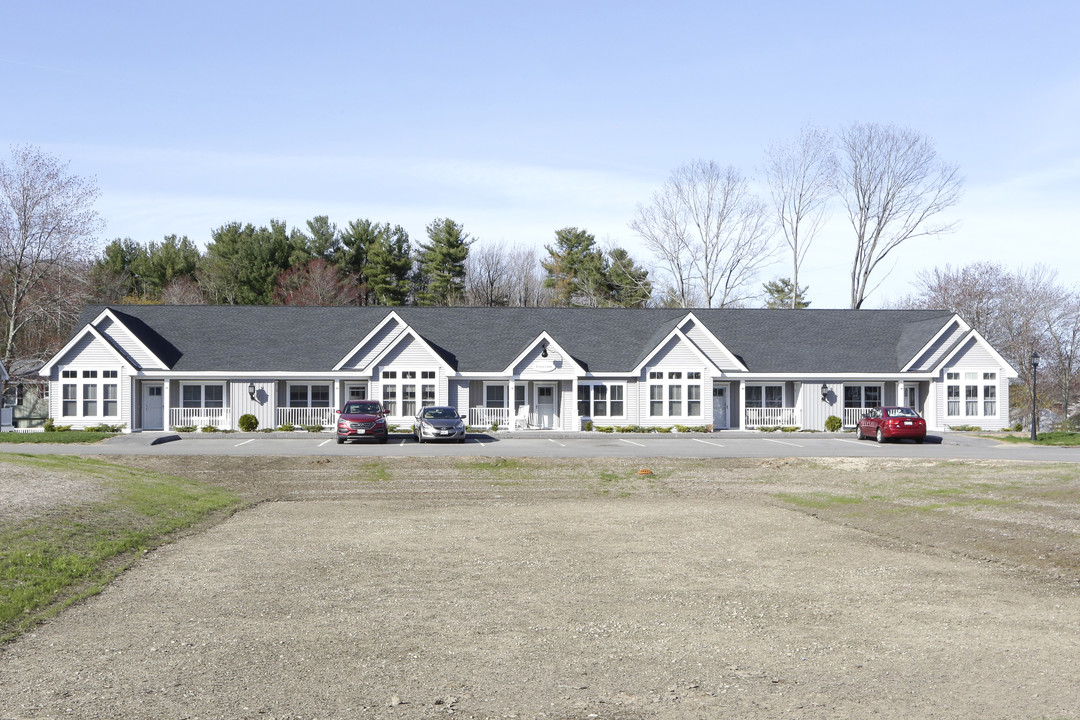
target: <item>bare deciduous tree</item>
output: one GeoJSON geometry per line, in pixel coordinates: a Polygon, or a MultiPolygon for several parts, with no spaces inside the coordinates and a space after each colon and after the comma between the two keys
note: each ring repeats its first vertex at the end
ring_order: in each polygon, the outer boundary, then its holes
{"type": "Polygon", "coordinates": [[[664,266],[672,285],[665,296],[685,304],[694,294],[700,294],[706,307],[724,307],[740,303],[754,294],[753,282],[759,270],[773,254],[770,226],[765,205],[750,192],[748,180],[732,167],[722,168],[713,161],[694,161],[675,170],[662,189],[655,193],[651,206],[638,206],[636,216],[630,225],[664,266]]]}
{"type": "MultiPolygon", "coordinates": [[[[808,126],[803,129],[798,139],[792,142],[774,144],[766,151],[765,174],[771,197],[775,221],[792,253],[792,275],[790,279],[794,288],[799,288],[799,270],[815,237],[827,218],[828,201],[834,192],[836,168],[836,159],[832,149],[832,140],[828,132],[808,126]]],[[[798,293],[791,293],[790,308],[797,308],[798,293]]]]}
{"type": "Polygon", "coordinates": [[[510,294],[507,282],[509,271],[509,261],[504,245],[500,243],[479,243],[471,251],[465,260],[465,291],[467,304],[475,306],[505,306],[510,304],[510,294]]]}
{"type": "Polygon", "coordinates": [[[910,130],[872,123],[855,123],[839,132],[840,157],[836,183],[855,233],[856,246],[851,275],[851,309],[858,309],[877,285],[871,286],[871,276],[885,258],[902,243],[915,237],[941,234],[953,230],[954,223],[934,223],[935,217],[959,201],[962,183],[958,167],[941,162],[930,139],[910,130]]]}
{"type": "Polygon", "coordinates": [[[83,291],[81,279],[94,250],[94,234],[103,226],[92,206],[100,194],[93,180],[69,174],[67,164],[33,146],[12,147],[12,166],[0,163],[0,307],[4,322],[2,359],[8,364],[15,355],[47,349],[17,347],[19,333],[37,319],[55,325],[57,312],[64,315],[61,324],[73,322],[78,313],[83,291]]]}

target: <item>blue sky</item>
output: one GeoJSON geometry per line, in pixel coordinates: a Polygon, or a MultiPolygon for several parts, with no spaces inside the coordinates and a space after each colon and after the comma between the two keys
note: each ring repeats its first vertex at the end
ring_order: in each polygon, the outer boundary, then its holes
{"type": "MultiPolygon", "coordinates": [[[[322,213],[341,225],[356,217],[401,224],[419,241],[432,218],[450,216],[480,241],[543,247],[560,227],[579,226],[652,262],[628,227],[637,203],[647,203],[676,165],[705,158],[757,176],[768,144],[794,137],[807,122],[832,129],[858,120],[905,125],[933,138],[941,158],[959,165],[966,179],[964,199],[949,215],[961,229],[940,239],[915,239],[897,251],[888,276],[867,303],[871,307],[910,291],[909,283],[919,269],[991,260],[1012,268],[1049,263],[1068,286],[1080,283],[1080,54],[1075,50],[1080,4],[1073,2],[790,2],[303,3],[255,2],[1,2],[0,70],[5,79],[0,144],[34,144],[71,162],[71,172],[95,177],[103,193],[97,208],[107,224],[101,238],[130,237],[144,243],[176,232],[205,245],[212,229],[232,220],[264,224],[274,217],[297,226],[322,213]]],[[[840,208],[811,250],[802,272],[813,307],[846,307],[853,242],[840,208]]],[[[785,255],[760,280],[791,274],[785,255]]]]}

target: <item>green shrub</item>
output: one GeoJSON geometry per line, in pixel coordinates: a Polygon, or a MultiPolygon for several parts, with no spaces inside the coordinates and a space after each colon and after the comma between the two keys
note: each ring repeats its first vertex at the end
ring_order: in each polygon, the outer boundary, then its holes
{"type": "Polygon", "coordinates": [[[205,425],[200,428],[200,430],[205,433],[215,433],[219,431],[218,427],[215,425],[205,425]]]}
{"type": "Polygon", "coordinates": [[[672,432],[672,428],[670,427],[656,427],[655,432],[659,433],[663,433],[667,434],[672,432]]]}
{"type": "Polygon", "coordinates": [[[295,429],[293,425],[289,423],[282,423],[278,428],[279,431],[284,432],[293,432],[295,429]]]}
{"type": "Polygon", "coordinates": [[[781,432],[788,433],[797,432],[800,428],[797,426],[785,426],[780,428],[781,432]]]}
{"type": "Polygon", "coordinates": [[[1023,431],[1023,425],[1022,421],[1018,421],[1014,423],[1011,429],[1015,432],[1019,432],[1023,431]]]}
{"type": "Polygon", "coordinates": [[[825,429],[830,432],[838,432],[842,427],[843,423],[841,418],[831,414],[825,421],[825,429]]]}
{"type": "Polygon", "coordinates": [[[780,430],[780,426],[759,426],[759,431],[764,432],[776,432],[780,430]]]}
{"type": "Polygon", "coordinates": [[[249,413],[241,416],[238,420],[238,426],[241,431],[246,432],[253,432],[258,428],[259,422],[255,415],[249,413]]]}
{"type": "Polygon", "coordinates": [[[114,433],[121,433],[126,424],[110,425],[104,423],[99,425],[85,428],[83,429],[87,432],[114,433]]]}
{"type": "Polygon", "coordinates": [[[593,431],[594,428],[592,420],[586,420],[583,424],[583,431],[593,431]]]}
{"type": "Polygon", "coordinates": [[[55,432],[56,430],[53,419],[50,417],[46,419],[43,425],[44,432],[55,432]]]}
{"type": "Polygon", "coordinates": [[[193,425],[186,425],[184,426],[176,426],[172,429],[176,432],[185,433],[189,433],[197,431],[197,426],[193,425]]]}
{"type": "Polygon", "coordinates": [[[322,432],[324,426],[320,425],[302,425],[303,429],[310,433],[315,433],[322,432]]]}
{"type": "Polygon", "coordinates": [[[949,429],[953,431],[964,432],[981,432],[982,430],[981,426],[965,425],[957,425],[955,426],[949,426],[949,429]]]}
{"type": "Polygon", "coordinates": [[[495,432],[497,431],[499,426],[497,422],[492,422],[489,428],[491,432],[495,432]]]}
{"type": "Polygon", "coordinates": [[[596,426],[594,429],[599,432],[606,433],[614,433],[615,428],[608,426],[596,426]]]}

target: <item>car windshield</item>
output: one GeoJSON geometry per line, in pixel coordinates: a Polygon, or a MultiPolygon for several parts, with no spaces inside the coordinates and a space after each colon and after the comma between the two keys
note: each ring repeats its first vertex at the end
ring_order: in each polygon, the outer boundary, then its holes
{"type": "Polygon", "coordinates": [[[889,408],[887,411],[887,417],[909,417],[913,418],[918,417],[918,414],[910,408],[889,408]]]}
{"type": "Polygon", "coordinates": [[[451,408],[431,407],[424,410],[421,416],[425,419],[457,419],[457,411],[451,408]]]}
{"type": "Polygon", "coordinates": [[[349,402],[345,408],[345,414],[379,414],[380,410],[380,406],[378,402],[349,402]]]}

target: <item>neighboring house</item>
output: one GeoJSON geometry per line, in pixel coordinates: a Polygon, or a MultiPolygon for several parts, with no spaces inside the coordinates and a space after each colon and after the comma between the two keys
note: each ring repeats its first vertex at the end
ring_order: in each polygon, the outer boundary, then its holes
{"type": "Polygon", "coordinates": [[[31,362],[17,360],[12,363],[3,393],[4,405],[10,412],[7,422],[15,428],[23,429],[42,428],[49,415],[49,384],[46,379],[40,377],[38,373],[41,367],[41,361],[31,362]]]}
{"type": "Polygon", "coordinates": [[[139,306],[94,306],[85,309],[70,341],[39,372],[50,382],[50,414],[58,423],[75,425],[123,424],[127,430],[157,430],[190,426],[234,429],[241,414],[255,414],[261,427],[332,425],[338,408],[349,398],[371,398],[383,402],[392,424],[406,424],[422,405],[452,405],[467,414],[470,425],[579,431],[588,420],[598,426],[712,427],[716,429],[790,426],[819,431],[833,414],[850,429],[867,408],[897,403],[915,407],[937,431],[959,424],[1001,429],[1008,424],[1009,382],[1017,372],[963,319],[946,311],[884,310],[752,310],[218,306],[139,306]]]}

